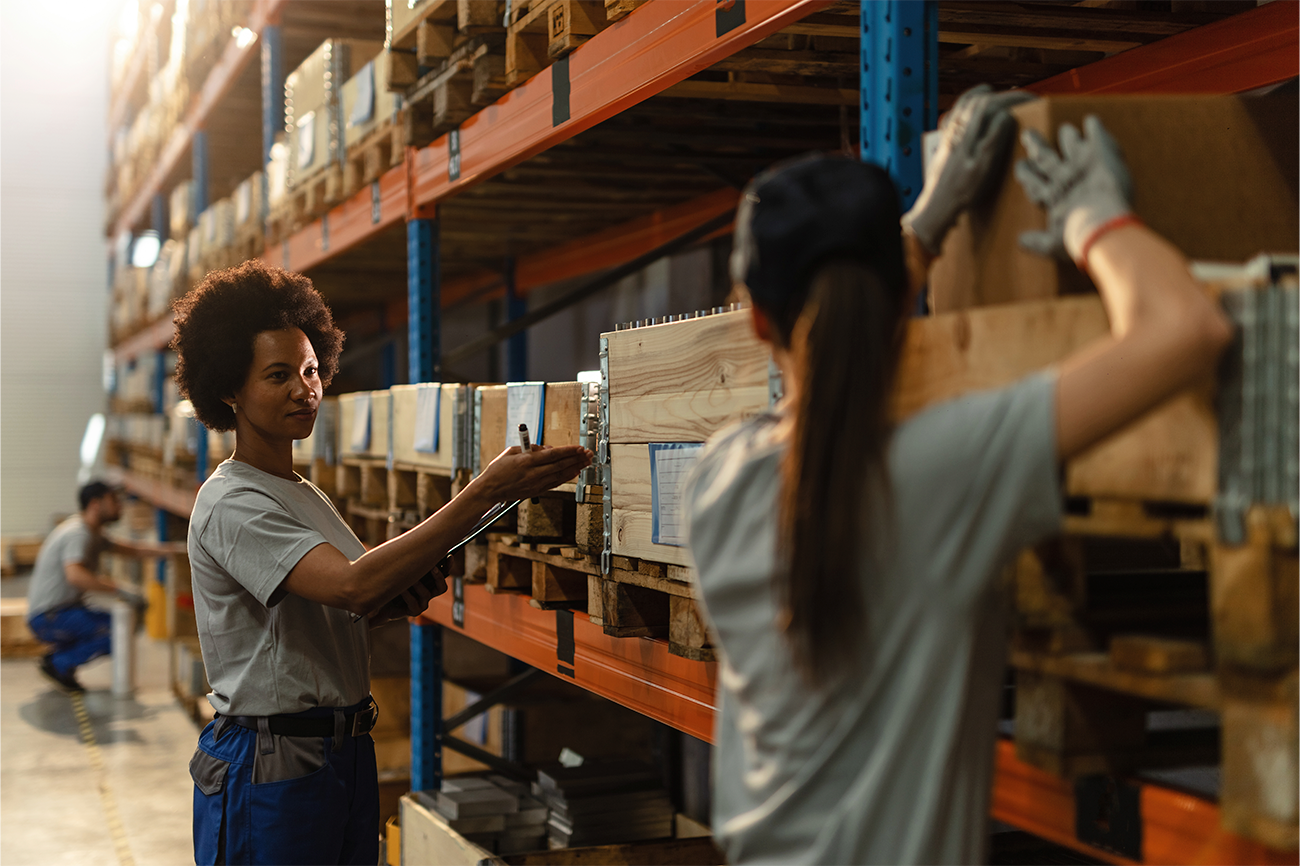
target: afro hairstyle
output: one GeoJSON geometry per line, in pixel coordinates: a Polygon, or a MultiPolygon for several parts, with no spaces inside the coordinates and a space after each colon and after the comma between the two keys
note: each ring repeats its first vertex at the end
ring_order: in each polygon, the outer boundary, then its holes
{"type": "Polygon", "coordinates": [[[243,386],[252,364],[255,336],[261,332],[297,328],[307,336],[317,356],[322,386],[327,388],[337,370],[345,335],[334,323],[331,312],[309,278],[252,260],[235,267],[212,271],[194,288],[175,302],[175,337],[170,345],[178,354],[175,375],[180,394],[189,399],[199,420],[212,431],[227,431],[235,428],[235,414],[225,401],[243,386]]]}

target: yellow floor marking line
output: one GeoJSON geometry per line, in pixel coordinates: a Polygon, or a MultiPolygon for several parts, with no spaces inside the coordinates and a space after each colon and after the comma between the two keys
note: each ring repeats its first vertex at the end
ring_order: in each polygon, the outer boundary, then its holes
{"type": "Polygon", "coordinates": [[[134,861],[113,795],[109,787],[106,768],[101,751],[96,740],[90,718],[85,706],[82,694],[78,692],[73,692],[71,698],[82,740],[86,747],[90,763],[98,778],[98,784],[108,826],[113,839],[118,861],[121,866],[134,866],[134,861]]]}

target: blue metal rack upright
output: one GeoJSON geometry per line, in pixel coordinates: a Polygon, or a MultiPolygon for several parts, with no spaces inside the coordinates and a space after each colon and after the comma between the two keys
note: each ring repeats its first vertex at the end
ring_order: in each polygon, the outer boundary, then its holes
{"type": "Polygon", "coordinates": [[[921,191],[923,177],[922,134],[936,126],[938,91],[938,3],[934,0],[861,0],[861,158],[885,168],[898,186],[903,208],[909,208],[921,191]]]}
{"type": "MultiPolygon", "coordinates": [[[[411,218],[407,224],[408,326],[409,357],[408,376],[411,383],[437,381],[441,379],[440,298],[440,264],[439,221],[435,218],[411,218]]],[[[442,714],[442,635],[440,626],[411,624],[411,784],[413,790],[437,789],[441,784],[442,714]]]]}

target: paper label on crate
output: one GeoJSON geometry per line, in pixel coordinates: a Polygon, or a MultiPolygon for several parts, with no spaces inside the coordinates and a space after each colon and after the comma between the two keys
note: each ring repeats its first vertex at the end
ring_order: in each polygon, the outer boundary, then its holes
{"type": "Polygon", "coordinates": [[[508,383],[507,398],[507,416],[505,446],[507,448],[520,445],[518,430],[520,424],[525,424],[529,432],[531,444],[539,445],[543,444],[543,419],[545,396],[545,382],[527,382],[525,383],[508,383]]]}
{"type": "Polygon", "coordinates": [[[371,395],[367,392],[355,395],[351,430],[349,432],[349,450],[353,452],[364,452],[369,450],[371,430],[371,395]]]}
{"type": "Polygon", "coordinates": [[[314,158],[314,148],[315,140],[314,129],[315,111],[307,113],[297,120],[298,147],[296,169],[303,169],[313,164],[314,158]]]}
{"type": "Polygon", "coordinates": [[[424,453],[436,453],[439,448],[439,442],[441,387],[439,383],[428,383],[420,386],[417,392],[414,438],[414,450],[424,453]]]}
{"type": "Polygon", "coordinates": [[[648,445],[652,493],[652,543],[681,547],[686,545],[686,529],[682,498],[682,491],[686,480],[703,448],[703,443],[652,443],[648,445]]]}
{"type": "Polygon", "coordinates": [[[348,127],[355,127],[368,122],[372,119],[374,112],[374,61],[366,64],[355,77],[357,85],[356,98],[347,121],[348,127]]]}

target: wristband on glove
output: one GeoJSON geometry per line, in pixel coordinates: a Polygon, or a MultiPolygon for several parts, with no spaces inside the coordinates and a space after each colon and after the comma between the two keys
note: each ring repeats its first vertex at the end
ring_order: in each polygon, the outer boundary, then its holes
{"type": "Polygon", "coordinates": [[[1117,229],[1131,225],[1143,225],[1141,219],[1131,212],[1127,212],[1104,222],[1096,227],[1088,236],[1081,245],[1076,264],[1080,270],[1087,272],[1087,261],[1091,248],[1105,235],[1117,229]]]}

